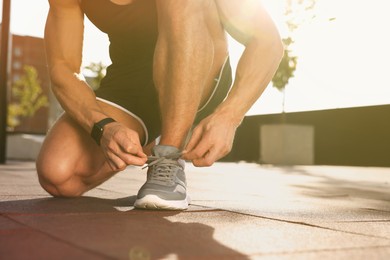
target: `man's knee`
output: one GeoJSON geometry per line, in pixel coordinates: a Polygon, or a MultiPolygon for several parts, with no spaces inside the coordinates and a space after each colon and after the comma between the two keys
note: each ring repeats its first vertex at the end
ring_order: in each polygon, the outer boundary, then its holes
{"type": "Polygon", "coordinates": [[[40,184],[44,190],[45,190],[50,194],[55,197],[77,197],[82,195],[84,191],[81,186],[76,180],[75,182],[74,171],[70,167],[64,164],[59,163],[55,165],[52,165],[48,162],[44,162],[37,160],[36,167],[38,176],[40,184]]]}

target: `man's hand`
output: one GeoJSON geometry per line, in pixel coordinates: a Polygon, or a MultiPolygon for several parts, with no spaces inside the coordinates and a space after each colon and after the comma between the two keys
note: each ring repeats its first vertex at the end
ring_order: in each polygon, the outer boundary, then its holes
{"type": "Polygon", "coordinates": [[[147,157],[143,152],[142,146],[141,146],[138,133],[128,128],[117,122],[106,124],[104,131],[101,141],[101,147],[108,162],[112,169],[116,171],[124,170],[126,166],[131,165],[136,165],[141,166],[146,163],[147,157]]]}
{"type": "Polygon", "coordinates": [[[183,159],[192,161],[195,166],[211,166],[213,163],[227,154],[231,151],[237,125],[233,122],[220,115],[213,114],[200,122],[195,128],[189,142],[186,147],[183,153],[183,159]]]}

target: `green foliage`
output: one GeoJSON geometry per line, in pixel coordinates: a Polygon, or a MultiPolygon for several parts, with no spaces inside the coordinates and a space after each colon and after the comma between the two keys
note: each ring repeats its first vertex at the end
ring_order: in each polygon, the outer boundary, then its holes
{"type": "Polygon", "coordinates": [[[274,87],[283,92],[289,81],[293,77],[297,66],[298,57],[292,54],[292,49],[294,42],[294,33],[301,25],[316,17],[312,12],[315,6],[316,0],[286,0],[286,8],[284,13],[286,20],[286,25],[288,29],[288,35],[282,39],[285,46],[284,55],[278,68],[272,80],[272,83],[274,87]]]}
{"type": "Polygon", "coordinates": [[[316,3],[316,0],[286,0],[286,6],[284,14],[286,18],[286,24],[290,33],[292,33],[297,29],[303,24],[306,23],[316,17],[313,11],[315,7],[316,3]]]}
{"type": "Polygon", "coordinates": [[[42,90],[38,76],[37,70],[31,66],[24,66],[24,73],[21,78],[14,82],[11,89],[12,101],[8,106],[8,112],[7,125],[12,129],[19,125],[23,117],[32,117],[40,108],[48,106],[48,99],[46,95],[42,94],[42,90]]]}
{"type": "Polygon", "coordinates": [[[288,83],[290,78],[292,78],[296,69],[297,63],[297,57],[292,55],[290,47],[290,42],[291,44],[292,40],[289,36],[288,38],[282,40],[285,46],[284,53],[284,55],[274,76],[272,80],[272,83],[274,87],[281,91],[283,91],[285,87],[288,83]]]}
{"type": "Polygon", "coordinates": [[[101,80],[102,80],[106,73],[106,67],[102,62],[94,63],[96,62],[91,62],[90,65],[84,67],[84,69],[85,69],[92,73],[93,77],[86,81],[91,85],[91,88],[96,90],[100,85],[101,80]]]}

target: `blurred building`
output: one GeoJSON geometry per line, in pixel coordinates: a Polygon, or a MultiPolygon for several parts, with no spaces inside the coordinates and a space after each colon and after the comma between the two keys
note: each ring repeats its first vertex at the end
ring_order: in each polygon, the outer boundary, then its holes
{"type": "MultiPolygon", "coordinates": [[[[23,66],[28,65],[32,66],[37,70],[40,84],[44,94],[49,97],[50,95],[50,80],[46,60],[44,42],[42,38],[28,36],[12,35],[10,38],[10,53],[9,60],[10,64],[9,69],[9,88],[7,92],[10,98],[8,100],[12,102],[11,95],[11,91],[10,87],[24,74],[23,66]]],[[[42,134],[47,132],[48,126],[49,107],[45,107],[38,110],[33,117],[25,118],[21,118],[21,124],[14,129],[15,132],[42,134]]]]}

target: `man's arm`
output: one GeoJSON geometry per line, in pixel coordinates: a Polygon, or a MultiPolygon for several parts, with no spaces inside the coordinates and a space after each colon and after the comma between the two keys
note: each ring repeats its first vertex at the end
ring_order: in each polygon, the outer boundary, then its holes
{"type": "Polygon", "coordinates": [[[217,4],[221,19],[227,32],[234,38],[244,45],[245,49],[238,63],[235,79],[231,92],[224,102],[218,107],[214,113],[205,119],[195,128],[192,136],[186,148],[186,152],[183,158],[190,160],[197,166],[208,166],[224,156],[231,150],[236,129],[241,122],[247,112],[254,103],[261,95],[271,80],[279,64],[283,54],[283,46],[278,32],[272,20],[263,7],[259,0],[215,0],[217,4]]]}
{"type": "Polygon", "coordinates": [[[79,6],[78,0],[49,0],[50,4],[50,8],[46,23],[45,32],[45,42],[50,74],[53,84],[53,91],[56,97],[66,112],[82,126],[86,131],[90,131],[94,123],[106,117],[96,103],[95,96],[93,92],[82,78],[80,72],[82,57],[83,32],[84,28],[83,23],[83,14],[79,6]]]}
{"type": "MultiPolygon", "coordinates": [[[[108,117],[99,106],[93,91],[82,78],[80,71],[82,60],[82,52],[84,25],[84,16],[79,4],[79,0],[49,0],[50,6],[45,29],[45,42],[50,74],[53,85],[53,92],[66,113],[72,117],[86,132],[90,133],[94,123],[108,117]]],[[[111,123],[106,126],[107,130],[115,127],[122,131],[104,131],[105,145],[102,144],[102,148],[112,168],[117,169],[122,168],[129,164],[136,164],[141,165],[145,162],[146,158],[139,143],[139,138],[137,133],[128,129],[123,129],[119,123],[111,123]],[[115,132],[117,136],[107,136],[108,134],[115,132]],[[123,140],[134,139],[132,140],[120,142],[113,139],[123,140]],[[109,147],[114,147],[117,151],[111,151],[109,147]],[[128,136],[132,138],[123,138],[128,136]]]]}
{"type": "Polygon", "coordinates": [[[235,79],[232,90],[224,103],[219,107],[218,111],[222,111],[227,110],[229,114],[233,113],[236,118],[241,120],[254,103],[261,95],[271,80],[278,67],[283,54],[283,45],[278,32],[271,18],[259,0],[243,0],[237,1],[216,0],[224,27],[231,36],[246,47],[238,63],[235,79]]]}

